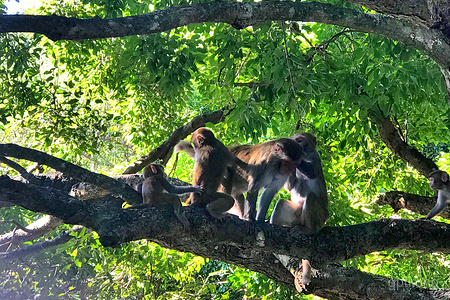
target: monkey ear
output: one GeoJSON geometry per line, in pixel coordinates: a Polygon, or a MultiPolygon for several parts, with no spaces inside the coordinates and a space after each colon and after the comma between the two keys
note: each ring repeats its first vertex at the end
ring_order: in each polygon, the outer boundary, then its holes
{"type": "Polygon", "coordinates": [[[313,135],[312,143],[314,147],[315,148],[316,148],[317,142],[317,138],[314,136],[313,135]]]}
{"type": "Polygon", "coordinates": [[[158,172],[158,171],[155,165],[151,165],[151,169],[153,174],[157,174],[158,172]]]}
{"type": "Polygon", "coordinates": [[[282,150],[282,146],[278,143],[276,143],[273,148],[273,149],[274,152],[278,152],[282,150]]]}
{"type": "Polygon", "coordinates": [[[204,140],[205,140],[203,136],[199,135],[197,138],[198,143],[199,145],[203,145],[204,144],[204,140]]]}
{"type": "Polygon", "coordinates": [[[444,183],[449,181],[449,176],[446,172],[442,172],[441,177],[442,182],[444,182],[444,183]]]}

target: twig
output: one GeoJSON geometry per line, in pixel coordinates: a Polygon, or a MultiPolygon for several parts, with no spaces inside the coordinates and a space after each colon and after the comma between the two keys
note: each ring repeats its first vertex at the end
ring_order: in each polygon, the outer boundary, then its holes
{"type": "Polygon", "coordinates": [[[76,225],[70,231],[61,233],[60,235],[55,238],[28,246],[24,247],[12,252],[6,253],[0,253],[0,259],[5,261],[6,260],[20,259],[28,255],[42,251],[58,245],[66,243],[74,237],[69,234],[72,232],[79,232],[85,227],[76,225]]]}

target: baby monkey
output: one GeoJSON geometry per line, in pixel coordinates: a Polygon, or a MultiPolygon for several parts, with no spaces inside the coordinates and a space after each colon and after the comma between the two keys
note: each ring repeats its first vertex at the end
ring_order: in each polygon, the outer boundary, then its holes
{"type": "Polygon", "coordinates": [[[443,171],[437,170],[430,173],[428,177],[429,177],[430,185],[431,188],[438,191],[437,203],[427,216],[426,219],[431,219],[445,208],[445,204],[450,201],[450,186],[449,177],[448,173],[443,171]]]}
{"type": "Polygon", "coordinates": [[[167,181],[167,175],[165,174],[163,166],[156,164],[150,164],[144,169],[143,174],[144,179],[141,190],[143,199],[143,204],[134,205],[130,208],[139,208],[163,205],[170,205],[173,207],[175,215],[182,224],[185,230],[190,230],[190,224],[186,218],[182,209],[181,199],[176,195],[193,192],[202,194],[203,190],[201,186],[174,186],[167,181]]]}

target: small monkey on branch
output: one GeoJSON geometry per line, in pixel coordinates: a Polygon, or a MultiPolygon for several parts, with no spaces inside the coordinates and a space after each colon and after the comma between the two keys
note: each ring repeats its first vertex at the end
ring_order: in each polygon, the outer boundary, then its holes
{"type": "Polygon", "coordinates": [[[430,182],[430,187],[434,190],[438,190],[437,202],[436,204],[427,216],[426,219],[431,219],[439,213],[445,208],[446,203],[450,202],[450,184],[449,177],[448,173],[440,170],[437,170],[430,173],[428,177],[430,182]]]}
{"type": "Polygon", "coordinates": [[[150,164],[144,169],[143,174],[144,180],[140,189],[144,203],[132,206],[129,208],[140,208],[163,205],[171,205],[177,218],[182,224],[185,230],[190,230],[190,224],[184,214],[182,207],[181,201],[178,194],[181,194],[195,192],[200,194],[204,192],[201,186],[174,186],[169,183],[166,178],[167,177],[162,166],[157,164],[150,164]]]}

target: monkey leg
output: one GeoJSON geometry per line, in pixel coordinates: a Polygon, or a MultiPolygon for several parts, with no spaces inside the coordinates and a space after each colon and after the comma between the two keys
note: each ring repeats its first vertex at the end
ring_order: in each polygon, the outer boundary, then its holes
{"type": "Polygon", "coordinates": [[[296,213],[297,209],[296,205],[291,201],[284,199],[280,199],[276,204],[271,215],[270,223],[273,224],[290,227],[297,225],[299,222],[299,220],[296,213]]]}
{"type": "Polygon", "coordinates": [[[181,199],[175,194],[163,193],[158,196],[154,198],[157,198],[157,202],[155,202],[151,204],[159,206],[164,205],[169,205],[174,208],[173,209],[174,213],[177,218],[182,224],[184,229],[186,230],[190,230],[190,224],[186,217],[185,218],[184,212],[182,208],[181,199]]]}
{"type": "Polygon", "coordinates": [[[313,233],[318,232],[324,225],[329,216],[328,209],[328,201],[321,199],[314,193],[311,192],[307,194],[306,199],[303,205],[303,210],[300,216],[300,220],[299,224],[306,227],[313,231],[313,233]]]}
{"type": "Polygon", "coordinates": [[[179,197],[175,195],[173,195],[170,205],[173,207],[174,211],[174,213],[179,221],[181,222],[185,231],[190,231],[190,224],[186,217],[182,207],[181,201],[179,197]]]}
{"type": "Polygon", "coordinates": [[[235,202],[233,197],[227,194],[218,192],[214,192],[216,193],[209,194],[207,198],[210,200],[209,203],[206,204],[206,208],[209,214],[215,218],[220,220],[221,219],[226,215],[226,212],[232,208],[235,202]]]}
{"type": "Polygon", "coordinates": [[[269,186],[265,187],[261,195],[258,200],[258,204],[256,216],[256,220],[261,222],[265,222],[265,218],[270,205],[273,199],[278,192],[284,184],[285,180],[281,180],[279,179],[275,181],[274,181],[270,184],[270,188],[269,186]]]}
{"type": "Polygon", "coordinates": [[[236,194],[238,195],[233,195],[234,200],[234,204],[233,207],[227,212],[233,214],[238,216],[239,218],[244,219],[245,203],[245,198],[243,194],[236,194]]]}

